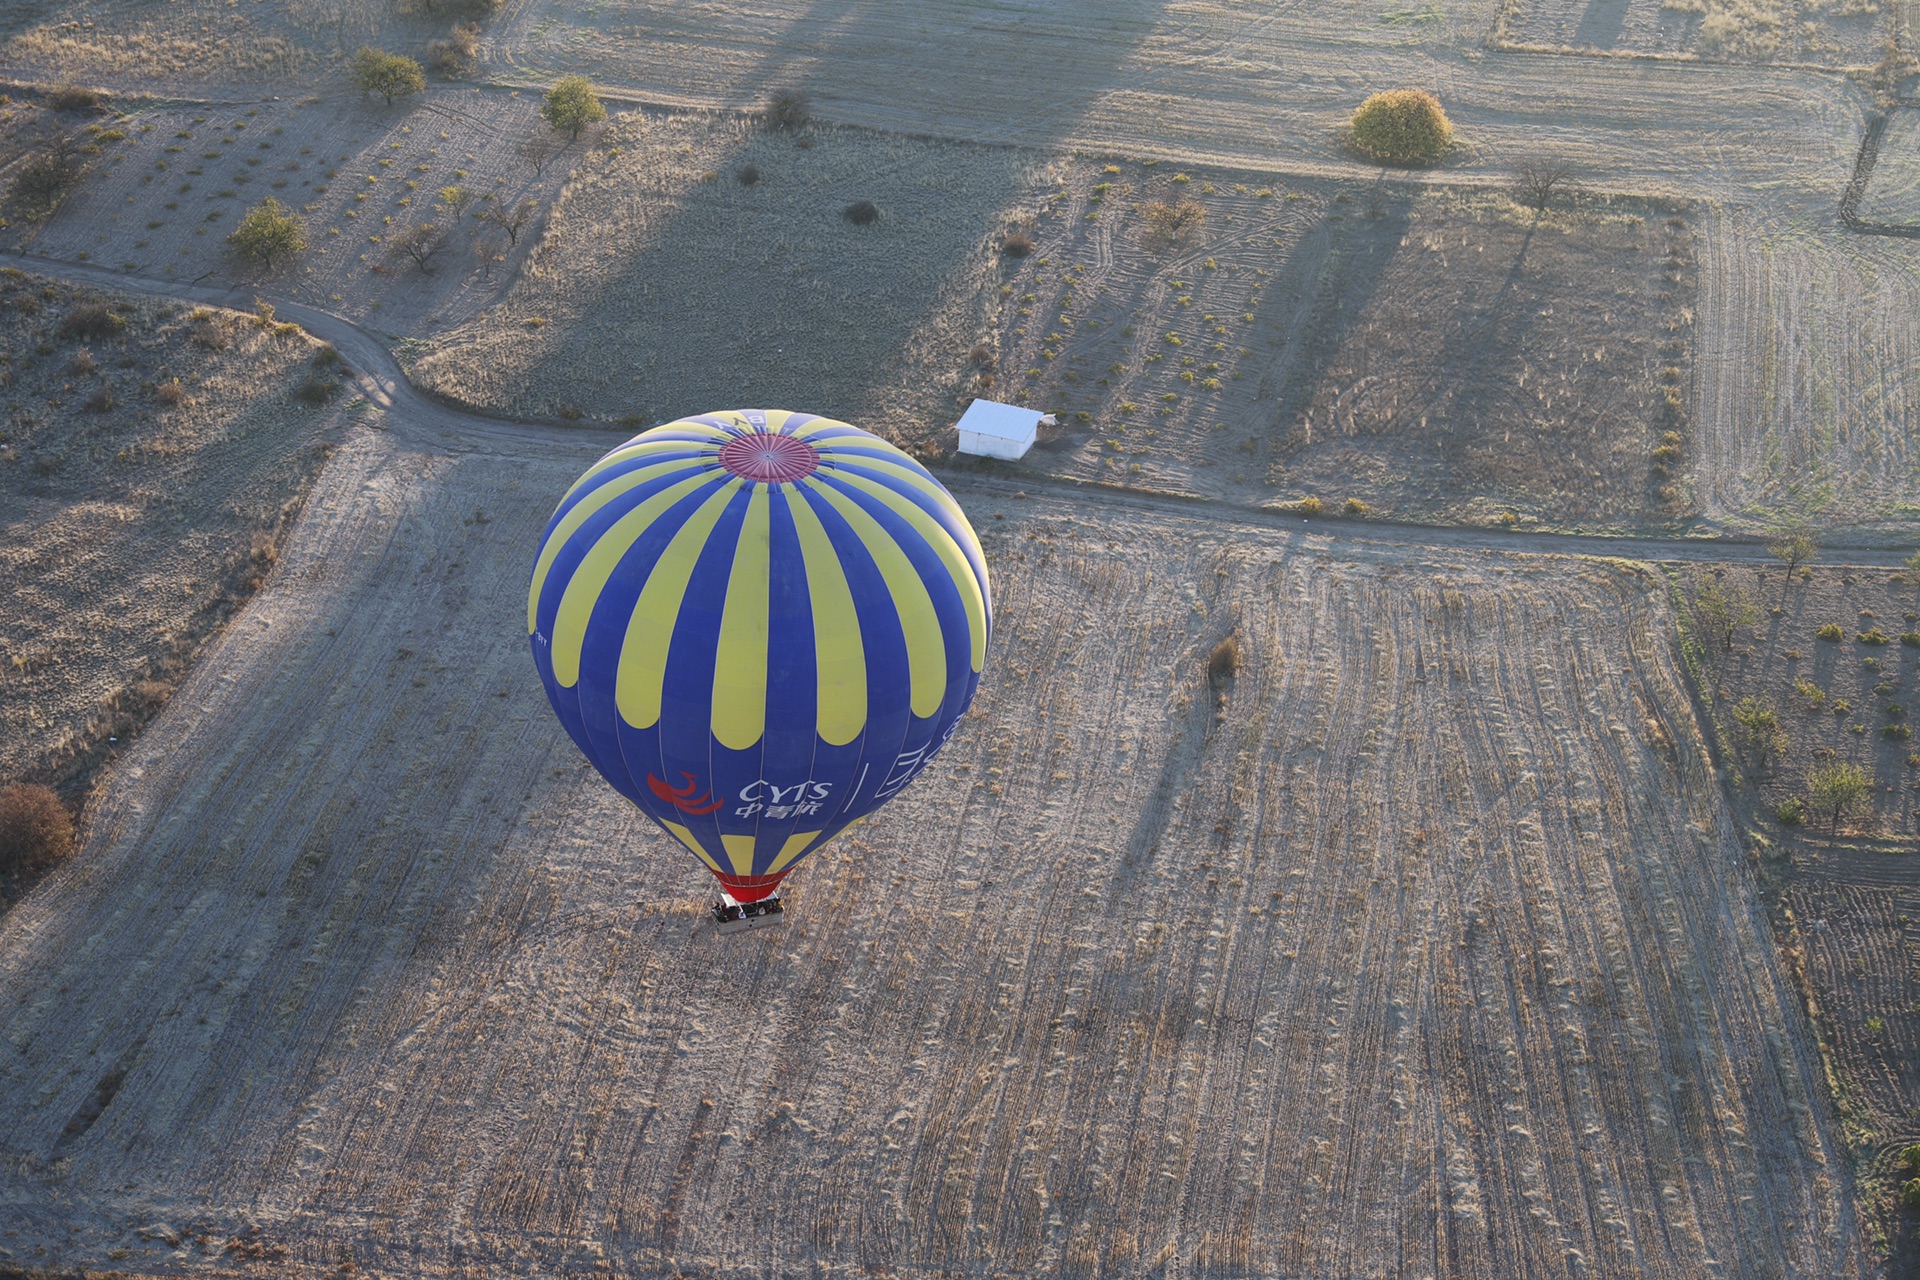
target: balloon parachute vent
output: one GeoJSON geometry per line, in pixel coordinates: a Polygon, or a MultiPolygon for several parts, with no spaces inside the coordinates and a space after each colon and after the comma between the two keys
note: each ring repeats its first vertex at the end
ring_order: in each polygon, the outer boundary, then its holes
{"type": "Polygon", "coordinates": [[[794,436],[760,432],[739,434],[720,448],[718,458],[722,467],[732,475],[754,482],[766,483],[797,482],[812,474],[820,464],[819,451],[812,445],[794,436]]]}
{"type": "Polygon", "coordinates": [[[776,927],[785,924],[784,902],[777,892],[758,901],[743,904],[724,891],[718,891],[710,903],[710,914],[719,933],[729,934],[776,927]]]}

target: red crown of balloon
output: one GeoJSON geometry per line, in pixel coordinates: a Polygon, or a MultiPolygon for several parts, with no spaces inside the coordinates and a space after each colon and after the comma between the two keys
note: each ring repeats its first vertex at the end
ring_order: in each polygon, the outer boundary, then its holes
{"type": "Polygon", "coordinates": [[[750,481],[766,483],[796,482],[813,473],[819,467],[819,453],[812,445],[793,436],[767,433],[749,433],[736,436],[721,447],[717,459],[729,473],[750,481]]]}

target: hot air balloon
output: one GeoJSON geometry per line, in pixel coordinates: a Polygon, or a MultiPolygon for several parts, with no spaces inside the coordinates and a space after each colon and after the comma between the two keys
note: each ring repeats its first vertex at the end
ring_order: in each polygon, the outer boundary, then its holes
{"type": "Polygon", "coordinates": [[[802,859],[908,786],[950,739],[975,695],[992,629],[988,577],[977,537],[953,497],[927,470],[887,441],[832,418],[776,410],[734,410],[686,418],[644,432],[601,458],[565,493],[547,526],[528,589],[528,625],[535,664],[563,727],[602,776],[705,864],[720,882],[713,913],[722,926],[766,922],[783,911],[776,886],[802,859]]]}

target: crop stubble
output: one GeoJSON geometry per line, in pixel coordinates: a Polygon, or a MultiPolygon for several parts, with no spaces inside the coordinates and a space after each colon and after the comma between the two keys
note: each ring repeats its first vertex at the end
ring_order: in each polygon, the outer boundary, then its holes
{"type": "Polygon", "coordinates": [[[970,724],[918,787],[797,875],[785,932],[723,940],[697,914],[701,876],[591,775],[549,720],[518,631],[527,547],[586,450],[425,455],[364,431],[336,455],[276,577],[122,766],[85,855],[0,924],[0,1035],[0,1203],[37,1238],[54,1240],[50,1178],[61,1186],[59,1258],[174,1261],[136,1229],[160,1220],[220,1242],[243,1228],[315,1265],[350,1254],[370,1274],[496,1274],[504,1267],[854,1268],[1403,1275],[1699,1275],[1714,1259],[1739,1275],[1829,1273],[1856,1249],[1803,1037],[1673,665],[1659,593],[1633,571],[1480,555],[1436,561],[1167,516],[969,497],[995,569],[1000,623],[990,676],[970,724]],[[1244,653],[1238,673],[1208,682],[1206,655],[1231,630],[1244,653]]]}

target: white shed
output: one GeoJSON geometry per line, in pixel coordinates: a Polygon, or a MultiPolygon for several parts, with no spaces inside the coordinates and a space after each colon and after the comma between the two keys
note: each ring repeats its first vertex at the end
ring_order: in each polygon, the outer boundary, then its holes
{"type": "Polygon", "coordinates": [[[1006,459],[1022,458],[1036,441],[1038,425],[1052,420],[1036,410],[975,398],[957,424],[959,453],[1006,459]]]}

